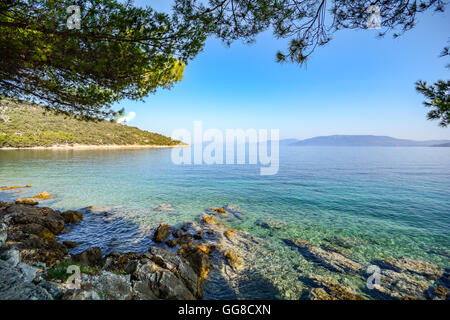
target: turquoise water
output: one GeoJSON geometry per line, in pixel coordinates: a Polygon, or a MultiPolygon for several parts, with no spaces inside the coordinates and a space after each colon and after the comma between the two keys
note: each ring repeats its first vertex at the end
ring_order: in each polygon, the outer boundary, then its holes
{"type": "Polygon", "coordinates": [[[6,201],[46,191],[56,196],[41,204],[60,209],[76,209],[92,205],[110,207],[118,219],[109,224],[99,225],[88,219],[66,236],[83,242],[78,251],[95,244],[107,250],[144,250],[150,243],[148,233],[161,221],[176,224],[195,219],[210,206],[238,205],[244,213],[245,219],[231,222],[231,227],[244,230],[267,241],[274,254],[272,258],[273,269],[267,271],[279,288],[279,298],[298,298],[282,283],[294,280],[299,268],[313,273],[315,267],[285,245],[281,239],[299,237],[319,245],[336,236],[358,238],[361,244],[349,249],[357,261],[367,262],[384,257],[399,257],[406,256],[423,259],[446,267],[450,267],[450,148],[328,147],[282,147],[280,149],[280,168],[277,175],[260,177],[258,165],[199,165],[179,166],[171,163],[170,150],[52,151],[34,150],[0,151],[0,185],[33,185],[29,188],[0,192],[0,200],[6,201]],[[281,230],[269,230],[256,225],[255,221],[262,217],[270,217],[285,223],[288,228],[281,230]],[[176,207],[174,211],[161,212],[152,210],[161,203],[169,203],[176,207]]]}

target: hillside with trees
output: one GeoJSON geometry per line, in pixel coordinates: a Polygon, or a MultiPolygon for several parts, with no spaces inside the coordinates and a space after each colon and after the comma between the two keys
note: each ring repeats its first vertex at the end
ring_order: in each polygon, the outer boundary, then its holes
{"type": "Polygon", "coordinates": [[[0,148],[11,147],[48,147],[56,145],[166,145],[171,146],[181,143],[160,134],[144,131],[134,127],[123,125],[110,121],[98,119],[94,119],[90,121],[81,121],[73,115],[57,113],[46,109],[39,105],[8,98],[0,99],[0,148]]]}

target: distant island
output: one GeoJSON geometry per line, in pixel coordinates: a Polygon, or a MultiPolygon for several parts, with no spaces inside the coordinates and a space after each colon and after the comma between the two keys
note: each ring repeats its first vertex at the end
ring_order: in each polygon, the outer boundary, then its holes
{"type": "Polygon", "coordinates": [[[333,135],[329,136],[319,136],[303,140],[291,139],[280,140],[281,145],[298,146],[373,146],[396,147],[421,147],[425,146],[444,147],[450,147],[450,140],[433,140],[419,141],[403,139],[399,139],[387,136],[363,135],[333,135]]]}
{"type": "Polygon", "coordinates": [[[70,115],[56,114],[51,111],[47,111],[39,105],[7,98],[0,98],[0,149],[15,148],[77,148],[81,149],[90,148],[132,148],[171,147],[181,145],[180,141],[173,140],[163,135],[146,131],[133,127],[105,120],[93,121],[81,121],[70,115]]]}
{"type": "Polygon", "coordinates": [[[433,147],[450,147],[450,142],[441,144],[433,145],[433,147]]]}

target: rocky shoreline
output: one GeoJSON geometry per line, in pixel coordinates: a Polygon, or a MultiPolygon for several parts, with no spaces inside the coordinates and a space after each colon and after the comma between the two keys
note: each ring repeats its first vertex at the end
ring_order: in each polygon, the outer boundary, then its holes
{"type": "MultiPolygon", "coordinates": [[[[194,222],[186,222],[179,228],[162,222],[152,233],[152,244],[146,252],[112,252],[105,255],[100,247],[92,247],[78,254],[70,254],[70,250],[77,247],[78,243],[70,241],[58,241],[57,236],[70,231],[71,226],[80,222],[87,213],[79,211],[60,211],[45,207],[38,207],[35,199],[24,198],[12,203],[0,202],[0,299],[46,300],[51,299],[82,300],[155,299],[175,299],[192,300],[212,296],[220,296],[223,285],[212,284],[226,284],[226,290],[237,298],[242,298],[242,283],[256,290],[264,290],[256,279],[259,271],[255,269],[254,260],[267,255],[264,240],[257,238],[246,232],[229,228],[226,221],[245,218],[240,209],[230,206],[209,208],[194,222]]],[[[298,271],[298,278],[306,287],[298,289],[297,298],[319,300],[404,299],[429,299],[442,300],[449,299],[449,270],[428,262],[406,258],[384,259],[370,263],[380,268],[379,282],[371,289],[352,288],[332,278],[316,274],[304,274],[298,271]]],[[[299,238],[285,240],[286,247],[303,256],[317,267],[339,275],[347,275],[366,281],[369,264],[354,260],[345,249],[357,243],[358,239],[331,239],[330,244],[317,246],[299,238]]],[[[255,224],[267,229],[278,230],[285,228],[285,224],[273,219],[262,219],[255,224]]],[[[170,204],[162,204],[154,210],[161,211],[172,209],[170,204]]],[[[272,290],[275,284],[269,283],[266,290],[272,290]]]]}

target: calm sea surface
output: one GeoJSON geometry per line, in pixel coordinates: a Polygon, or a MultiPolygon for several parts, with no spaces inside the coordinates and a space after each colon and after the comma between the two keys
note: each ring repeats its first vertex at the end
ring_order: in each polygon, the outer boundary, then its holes
{"type": "MultiPolygon", "coordinates": [[[[270,261],[260,261],[268,278],[272,278],[279,291],[271,296],[248,293],[248,297],[277,298],[297,298],[291,284],[297,280],[299,272],[315,272],[314,266],[285,244],[282,239],[300,237],[319,245],[334,237],[350,237],[360,239],[360,244],[349,249],[357,261],[369,262],[379,258],[408,256],[432,262],[446,267],[450,267],[450,148],[328,147],[281,147],[280,148],[280,168],[277,175],[260,177],[257,165],[174,165],[171,161],[171,150],[53,151],[34,150],[0,151],[0,185],[33,185],[29,188],[0,192],[0,200],[8,201],[46,191],[56,196],[40,204],[59,209],[77,209],[91,205],[108,207],[118,219],[109,224],[101,224],[88,217],[64,237],[83,243],[76,249],[80,251],[97,244],[107,251],[144,251],[151,242],[149,234],[160,221],[176,224],[195,219],[210,206],[238,205],[244,213],[245,219],[232,222],[232,227],[244,230],[264,239],[271,245],[273,255],[270,261]],[[286,224],[286,228],[279,230],[265,229],[254,223],[259,219],[268,217],[278,220],[286,224]],[[169,203],[176,207],[174,211],[158,211],[152,210],[161,203],[169,203]]],[[[211,294],[207,298],[227,298],[211,294]]],[[[355,280],[354,286],[362,285],[355,280]]]]}

